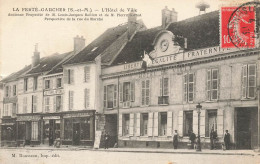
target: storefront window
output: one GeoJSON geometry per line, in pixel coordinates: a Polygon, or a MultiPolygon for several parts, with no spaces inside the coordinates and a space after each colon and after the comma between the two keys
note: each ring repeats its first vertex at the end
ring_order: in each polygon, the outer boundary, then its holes
{"type": "Polygon", "coordinates": [[[56,120],[55,123],[55,136],[56,140],[58,138],[60,138],[60,120],[56,120]]]}
{"type": "Polygon", "coordinates": [[[50,130],[49,124],[49,120],[45,120],[47,121],[44,121],[44,130],[43,134],[44,132],[43,138],[44,136],[44,140],[48,140],[49,138],[48,139],[49,135],[49,128],[50,130]]]}
{"type": "Polygon", "coordinates": [[[14,130],[15,130],[13,126],[11,125],[6,125],[2,126],[2,140],[5,140],[10,141],[14,140],[14,132],[15,134],[14,130]]]}
{"type": "Polygon", "coordinates": [[[91,122],[89,118],[83,118],[82,120],[81,118],[80,127],[80,139],[83,140],[90,140],[90,129],[91,125],[90,121],[91,122]]]}
{"type": "Polygon", "coordinates": [[[26,129],[25,122],[18,122],[18,137],[17,135],[18,140],[24,140],[25,139],[25,135],[26,129]]]}
{"type": "Polygon", "coordinates": [[[38,138],[38,122],[32,122],[32,140],[36,140],[37,142],[38,138]]]}
{"type": "Polygon", "coordinates": [[[72,140],[72,120],[70,119],[65,119],[64,122],[64,139],[67,140],[72,140]]]}

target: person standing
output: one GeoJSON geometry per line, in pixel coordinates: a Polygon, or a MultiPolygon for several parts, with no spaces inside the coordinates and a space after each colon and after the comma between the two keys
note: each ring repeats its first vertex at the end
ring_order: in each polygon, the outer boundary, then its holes
{"type": "Polygon", "coordinates": [[[173,143],[174,149],[177,149],[178,145],[178,134],[176,129],[173,135],[173,143]]]}
{"type": "Polygon", "coordinates": [[[215,145],[217,139],[217,135],[216,131],[214,131],[213,127],[210,133],[210,137],[211,149],[212,150],[216,148],[215,145]]]}
{"type": "Polygon", "coordinates": [[[190,133],[189,139],[191,142],[191,148],[194,149],[194,145],[196,137],[196,136],[193,132],[192,130],[190,133]]]}
{"type": "Polygon", "coordinates": [[[224,140],[226,150],[229,150],[230,148],[230,133],[229,135],[228,130],[225,131],[224,140]]]}
{"type": "Polygon", "coordinates": [[[105,149],[108,149],[109,137],[109,135],[106,131],[104,136],[105,142],[105,149]]]}

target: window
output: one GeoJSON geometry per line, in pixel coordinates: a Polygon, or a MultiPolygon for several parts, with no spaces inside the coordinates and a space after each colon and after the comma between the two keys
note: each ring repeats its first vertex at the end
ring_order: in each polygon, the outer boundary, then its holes
{"type": "Polygon", "coordinates": [[[61,88],[62,86],[62,78],[57,78],[56,81],[56,86],[57,88],[61,88]]]}
{"type": "Polygon", "coordinates": [[[16,115],[16,111],[17,105],[18,104],[14,103],[12,105],[12,116],[15,116],[16,115]]]}
{"type": "Polygon", "coordinates": [[[205,135],[206,137],[210,137],[210,133],[212,129],[215,131],[217,130],[217,110],[207,110],[206,118],[205,135]]]}
{"type": "Polygon", "coordinates": [[[219,80],[218,69],[211,69],[207,70],[207,100],[211,101],[212,100],[217,100],[218,98],[218,82],[219,80]]]}
{"type": "Polygon", "coordinates": [[[73,108],[73,101],[74,91],[69,91],[69,110],[72,110],[73,108]]]}
{"type": "Polygon", "coordinates": [[[256,84],[256,64],[247,64],[249,65],[245,65],[243,66],[243,70],[242,74],[243,76],[242,83],[242,98],[255,98],[256,84]]]}
{"type": "Polygon", "coordinates": [[[16,85],[13,85],[13,96],[16,96],[16,85]]]}
{"type": "Polygon", "coordinates": [[[32,96],[32,106],[33,104],[32,108],[33,106],[33,111],[34,113],[37,112],[37,96],[32,96]]]}
{"type": "Polygon", "coordinates": [[[169,79],[167,78],[161,78],[160,81],[160,94],[158,98],[158,104],[169,104],[169,79]]]}
{"type": "Polygon", "coordinates": [[[23,113],[27,113],[27,97],[24,97],[23,100],[23,113]]]}
{"type": "Polygon", "coordinates": [[[74,82],[74,70],[70,69],[69,68],[67,72],[68,76],[68,84],[73,84],[74,82]]]}
{"type": "Polygon", "coordinates": [[[130,82],[124,82],[123,85],[123,102],[130,101],[130,82]]]}
{"type": "Polygon", "coordinates": [[[189,74],[185,74],[184,77],[184,101],[189,102],[193,102],[194,96],[194,81],[195,83],[194,78],[195,80],[194,75],[194,73],[187,73],[189,74]]]}
{"type": "Polygon", "coordinates": [[[130,123],[130,119],[129,116],[130,118],[129,114],[124,114],[123,117],[123,135],[129,135],[129,129],[130,123]]]}
{"type": "Polygon", "coordinates": [[[62,111],[62,96],[56,96],[56,112],[58,112],[62,111]]]}
{"type": "Polygon", "coordinates": [[[39,140],[38,139],[38,122],[34,121],[32,123],[32,134],[31,139],[35,141],[39,140]]]}
{"type": "Polygon", "coordinates": [[[90,107],[90,89],[86,88],[85,87],[84,94],[84,105],[85,109],[89,107],[90,107]]]}
{"type": "Polygon", "coordinates": [[[25,78],[24,81],[24,91],[27,91],[28,89],[28,78],[25,78]]]}
{"type": "Polygon", "coordinates": [[[72,119],[64,119],[64,139],[67,140],[72,140],[72,119]]]}
{"type": "Polygon", "coordinates": [[[50,97],[45,97],[45,112],[49,112],[50,110],[50,97]]]}
{"type": "Polygon", "coordinates": [[[50,80],[45,80],[45,89],[50,89],[50,80]]]}
{"type": "Polygon", "coordinates": [[[148,134],[148,113],[144,113],[142,114],[141,115],[141,123],[140,127],[142,128],[140,128],[141,132],[141,136],[147,136],[148,134]]]}
{"type": "Polygon", "coordinates": [[[167,131],[167,113],[165,112],[161,113],[160,112],[159,119],[159,135],[161,136],[165,136],[167,131]]]}
{"type": "Polygon", "coordinates": [[[84,82],[89,82],[90,80],[90,68],[91,67],[87,66],[85,67],[84,68],[84,82]]]}
{"type": "Polygon", "coordinates": [[[4,104],[4,111],[3,115],[6,116],[8,116],[9,110],[9,104],[4,104]]]}
{"type": "Polygon", "coordinates": [[[193,131],[193,111],[186,111],[188,112],[184,112],[184,136],[189,136],[190,132],[193,131]]]}
{"type": "Polygon", "coordinates": [[[149,105],[150,101],[150,80],[144,80],[144,82],[143,80],[141,84],[142,86],[142,92],[141,90],[142,94],[141,93],[142,100],[142,105],[149,105]]]}
{"type": "Polygon", "coordinates": [[[5,97],[9,97],[9,86],[6,86],[5,89],[5,97]]]}
{"type": "Polygon", "coordinates": [[[83,140],[93,140],[93,122],[92,118],[82,118],[80,121],[80,139],[83,140]]]}
{"type": "Polygon", "coordinates": [[[111,108],[117,107],[117,85],[111,84],[113,85],[110,85],[104,86],[104,107],[111,108]]]}
{"type": "Polygon", "coordinates": [[[34,86],[33,87],[34,91],[37,90],[38,84],[37,77],[34,77],[34,86]]]}

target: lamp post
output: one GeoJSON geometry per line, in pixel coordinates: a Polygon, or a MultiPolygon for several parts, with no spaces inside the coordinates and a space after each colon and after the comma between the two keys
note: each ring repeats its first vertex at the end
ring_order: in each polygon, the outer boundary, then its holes
{"type": "Polygon", "coordinates": [[[196,104],[196,109],[198,113],[198,133],[197,146],[196,151],[201,151],[201,147],[200,136],[200,115],[202,107],[199,102],[197,106],[196,104]]]}

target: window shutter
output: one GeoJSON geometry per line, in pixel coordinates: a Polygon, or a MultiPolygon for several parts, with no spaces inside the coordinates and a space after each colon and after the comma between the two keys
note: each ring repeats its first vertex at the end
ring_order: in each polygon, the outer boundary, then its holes
{"type": "Polygon", "coordinates": [[[70,71],[70,80],[71,84],[74,84],[74,70],[72,68],[70,71]]]}
{"type": "Polygon", "coordinates": [[[172,112],[167,112],[167,136],[172,136],[172,112]]]}
{"type": "Polygon", "coordinates": [[[211,98],[211,70],[209,70],[211,69],[207,70],[207,100],[209,100],[210,102],[211,98]]]}
{"type": "Polygon", "coordinates": [[[122,136],[122,114],[119,114],[119,124],[118,135],[121,136],[122,136]]]}
{"type": "Polygon", "coordinates": [[[205,116],[206,110],[201,110],[200,119],[200,133],[201,137],[205,137],[205,120],[206,120],[205,116]]]}
{"type": "Polygon", "coordinates": [[[153,136],[153,113],[152,112],[148,114],[148,136],[153,136]]]}
{"type": "Polygon", "coordinates": [[[145,105],[145,89],[146,91],[145,86],[145,81],[142,81],[142,90],[141,88],[142,92],[141,95],[142,93],[141,97],[142,95],[142,105],[145,105]]]}
{"type": "Polygon", "coordinates": [[[135,101],[135,83],[133,80],[130,85],[131,101],[135,101]]]}
{"type": "Polygon", "coordinates": [[[163,96],[163,84],[162,86],[163,82],[163,78],[160,78],[160,93],[159,91],[160,95],[158,96],[163,96]]]}
{"type": "Polygon", "coordinates": [[[218,81],[218,69],[212,69],[212,81],[211,90],[212,88],[211,95],[211,99],[213,100],[217,100],[218,98],[218,84],[219,86],[218,81]]]}
{"type": "Polygon", "coordinates": [[[117,107],[117,85],[114,85],[114,89],[113,100],[113,106],[114,108],[117,107]]]}
{"type": "Polygon", "coordinates": [[[187,102],[188,100],[188,94],[187,96],[188,92],[187,79],[187,74],[185,74],[184,77],[184,101],[187,102]]]}
{"type": "Polygon", "coordinates": [[[84,82],[89,82],[90,80],[90,68],[91,67],[87,66],[85,67],[84,68],[84,82]]]}
{"type": "Polygon", "coordinates": [[[63,95],[61,95],[61,102],[60,107],[60,111],[63,111],[63,95]]]}
{"type": "Polygon", "coordinates": [[[68,70],[66,69],[64,69],[63,77],[65,85],[66,84],[68,84],[68,70]]]}
{"type": "Polygon", "coordinates": [[[50,84],[49,88],[52,89],[54,88],[53,81],[53,79],[50,79],[50,84]]]}
{"type": "Polygon", "coordinates": [[[73,93],[74,95],[73,91],[69,91],[69,110],[72,110],[73,108],[73,95],[74,97],[73,93]]]}
{"type": "Polygon", "coordinates": [[[104,86],[104,98],[103,96],[104,100],[103,102],[104,104],[104,108],[108,107],[107,106],[107,88],[108,87],[104,86]]]}
{"type": "Polygon", "coordinates": [[[34,106],[35,110],[34,112],[37,112],[37,96],[34,96],[35,101],[34,99],[35,103],[34,101],[35,105],[34,103],[35,108],[34,106]]]}
{"type": "Polygon", "coordinates": [[[129,136],[133,136],[134,132],[134,115],[132,112],[130,115],[130,123],[129,127],[130,125],[129,130],[129,136]]]}
{"type": "Polygon", "coordinates": [[[118,101],[123,102],[123,83],[119,83],[119,93],[120,95],[119,96],[120,100],[118,101]]]}
{"type": "Polygon", "coordinates": [[[158,136],[158,130],[159,132],[158,127],[159,122],[158,119],[158,114],[159,116],[158,112],[154,112],[154,127],[153,134],[154,136],[158,136]]]}
{"type": "Polygon", "coordinates": [[[218,137],[222,138],[224,133],[224,127],[223,126],[224,122],[224,118],[223,109],[218,109],[217,112],[217,131],[218,137]]]}
{"type": "Polygon", "coordinates": [[[193,131],[197,136],[198,133],[198,113],[194,111],[193,112],[193,128],[192,126],[193,131]]]}
{"type": "Polygon", "coordinates": [[[53,112],[56,112],[57,111],[56,102],[56,96],[54,96],[53,99],[53,112]]]}
{"type": "Polygon", "coordinates": [[[163,86],[164,84],[163,89],[163,94],[164,96],[168,96],[169,94],[169,86],[168,88],[169,84],[169,80],[168,82],[169,79],[168,78],[164,78],[163,81],[163,86]]]}
{"type": "Polygon", "coordinates": [[[255,98],[256,82],[256,64],[249,64],[248,67],[248,86],[247,84],[248,89],[247,92],[248,98],[255,98]]]}
{"type": "Polygon", "coordinates": [[[135,136],[140,136],[140,113],[136,113],[136,131],[135,136]]]}
{"type": "Polygon", "coordinates": [[[246,98],[247,96],[247,65],[244,65],[242,69],[242,98],[246,98]]]}
{"type": "Polygon", "coordinates": [[[195,79],[194,73],[190,73],[188,77],[188,102],[193,102],[194,98],[194,77],[195,79]]]}
{"type": "Polygon", "coordinates": [[[150,80],[146,80],[146,96],[145,105],[149,105],[150,101],[150,80]]]}
{"type": "Polygon", "coordinates": [[[181,111],[183,110],[179,111],[178,116],[178,131],[180,136],[183,136],[183,121],[184,123],[183,118],[183,111],[181,111]]]}

